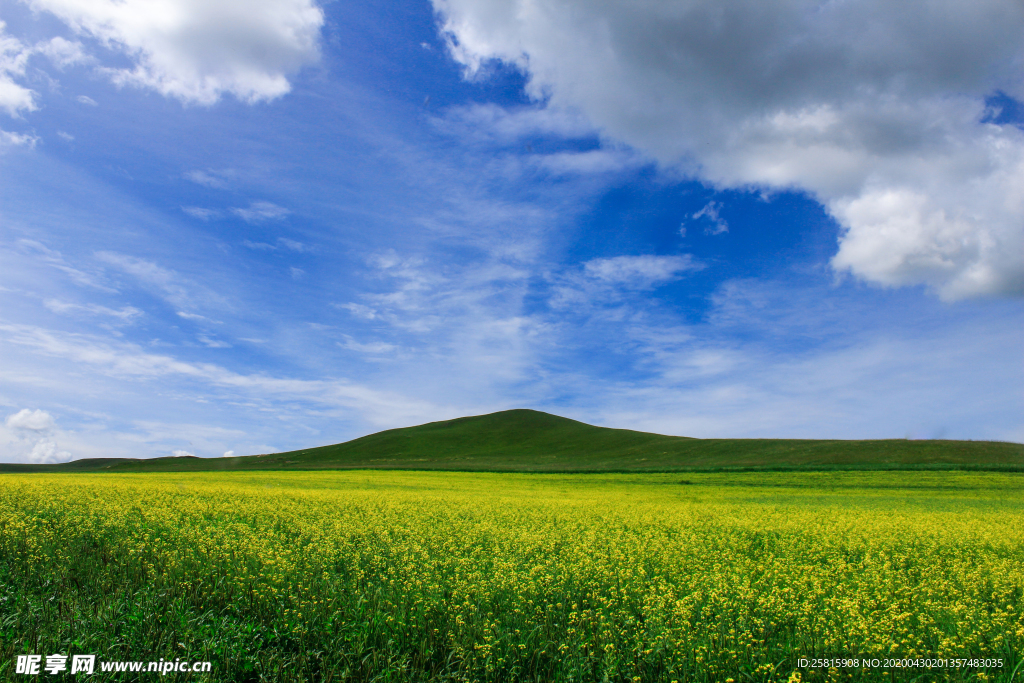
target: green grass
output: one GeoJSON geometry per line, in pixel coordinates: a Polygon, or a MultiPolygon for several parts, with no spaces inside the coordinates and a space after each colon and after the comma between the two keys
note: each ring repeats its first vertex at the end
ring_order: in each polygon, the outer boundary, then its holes
{"type": "MultiPolygon", "coordinates": [[[[984,680],[1011,683],[1024,645],[1024,474],[964,472],[775,472],[542,474],[364,471],[0,475],[0,681],[29,680],[12,672],[16,654],[93,653],[105,660],[209,659],[213,675],[169,675],[159,680],[234,683],[421,682],[601,682],[786,683],[796,671],[804,681],[962,682],[984,680]],[[843,656],[1001,658],[1001,668],[849,669],[836,677],[810,666],[799,670],[798,657],[843,656]]],[[[92,681],[156,680],[156,676],[96,675],[92,681]]]]}
{"type": "Polygon", "coordinates": [[[149,460],[83,460],[60,465],[0,465],[0,471],[152,471],[378,469],[550,472],[668,471],[734,469],[963,469],[1024,470],[1024,444],[980,441],[898,440],[696,439],[593,426],[537,411],[515,410],[385,431],[339,444],[282,453],[232,458],[161,458],[149,460]]]}

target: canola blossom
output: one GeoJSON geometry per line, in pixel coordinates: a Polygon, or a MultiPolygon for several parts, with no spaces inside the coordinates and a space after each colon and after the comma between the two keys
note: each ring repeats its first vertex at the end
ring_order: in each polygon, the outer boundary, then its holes
{"type": "Polygon", "coordinates": [[[110,659],[181,658],[212,661],[212,674],[188,674],[191,681],[603,681],[1018,680],[1024,670],[1024,476],[1010,473],[757,473],[557,475],[323,471],[249,473],[0,475],[0,677],[12,678],[15,656],[29,652],[97,652],[110,659]],[[798,661],[837,657],[918,658],[1000,658],[1001,666],[926,669],[798,666],[798,661]]]}

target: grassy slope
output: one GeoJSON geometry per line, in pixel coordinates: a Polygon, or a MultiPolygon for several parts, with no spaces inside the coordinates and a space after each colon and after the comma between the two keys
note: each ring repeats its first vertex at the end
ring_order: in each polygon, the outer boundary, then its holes
{"type": "Polygon", "coordinates": [[[864,468],[965,467],[1024,469],[1024,444],[988,442],[881,440],[859,441],[762,439],[695,439],[597,427],[533,410],[515,410],[385,431],[340,444],[284,453],[234,458],[164,458],[149,460],[83,460],[56,466],[0,465],[0,471],[167,471],[367,468],[514,471],[660,471],[680,469],[755,468],[864,468]]]}

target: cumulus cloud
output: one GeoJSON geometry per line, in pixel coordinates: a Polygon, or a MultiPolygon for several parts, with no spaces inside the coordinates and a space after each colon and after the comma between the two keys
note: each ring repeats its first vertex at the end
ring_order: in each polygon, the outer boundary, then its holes
{"type": "Polygon", "coordinates": [[[23,111],[30,111],[36,108],[33,91],[18,84],[14,79],[24,75],[27,62],[33,50],[17,39],[5,33],[6,24],[0,20],[0,108],[6,111],[9,116],[16,117],[23,111]]]}
{"type": "Polygon", "coordinates": [[[434,0],[452,56],[472,75],[496,59],[520,67],[529,77],[527,92],[550,109],[582,112],[606,137],[627,143],[668,166],[681,168],[716,186],[804,190],[819,200],[843,228],[834,267],[882,285],[928,284],[946,299],[1024,291],[1024,130],[986,115],[986,99],[996,94],[1023,100],[1024,6],[1015,0],[985,0],[936,6],[923,0],[893,4],[880,0],[760,2],[756,0],[637,3],[618,0],[593,4],[576,0],[434,0]]]}
{"type": "Polygon", "coordinates": [[[197,457],[193,453],[183,450],[173,450],[172,453],[173,457],[197,457]]]}
{"type": "Polygon", "coordinates": [[[133,62],[129,68],[110,67],[102,69],[115,83],[149,88],[187,103],[210,105],[228,93],[247,103],[276,99],[290,90],[289,76],[317,58],[320,29],[324,21],[323,11],[309,0],[26,0],[34,10],[53,13],[79,35],[92,37],[110,49],[119,51],[133,62]]]}
{"type": "Polygon", "coordinates": [[[38,463],[48,463],[65,462],[71,458],[71,452],[60,450],[55,437],[56,423],[53,417],[48,412],[38,409],[34,410],[23,409],[18,412],[7,417],[4,423],[6,427],[14,433],[17,445],[29,462],[38,463]]]}
{"type": "Polygon", "coordinates": [[[54,428],[55,422],[53,418],[48,412],[37,409],[35,410],[24,409],[7,417],[5,423],[8,428],[33,432],[47,432],[54,428]]]}
{"type": "Polygon", "coordinates": [[[33,445],[32,451],[28,455],[30,462],[39,463],[54,463],[65,462],[71,459],[71,453],[67,451],[59,450],[58,444],[54,441],[50,439],[41,439],[33,445]]]}
{"type": "Polygon", "coordinates": [[[77,64],[91,62],[92,58],[84,52],[82,44],[77,41],[69,41],[60,37],[56,37],[37,46],[36,51],[45,56],[56,66],[61,69],[77,64]]]}
{"type": "Polygon", "coordinates": [[[0,130],[0,151],[7,147],[24,147],[33,148],[39,140],[37,136],[16,133],[0,130]]]}

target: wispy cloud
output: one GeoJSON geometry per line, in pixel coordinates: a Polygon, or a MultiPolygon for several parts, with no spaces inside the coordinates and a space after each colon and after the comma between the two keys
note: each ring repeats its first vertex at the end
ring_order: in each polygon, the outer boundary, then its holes
{"type": "Polygon", "coordinates": [[[290,210],[267,201],[259,201],[253,203],[247,208],[231,208],[232,212],[247,222],[252,223],[259,223],[272,220],[281,220],[292,212],[290,210]]]}
{"type": "Polygon", "coordinates": [[[382,342],[374,342],[362,343],[358,342],[348,335],[343,335],[345,341],[337,343],[343,348],[361,353],[370,354],[387,354],[394,351],[398,348],[393,344],[382,342]]]}
{"type": "Polygon", "coordinates": [[[192,206],[181,206],[183,212],[195,218],[205,221],[220,217],[222,215],[219,210],[192,206]]]}
{"type": "Polygon", "coordinates": [[[222,321],[212,319],[206,316],[192,312],[186,311],[177,311],[176,315],[180,318],[194,322],[212,324],[218,325],[223,324],[222,321]]]}
{"type": "Polygon", "coordinates": [[[303,243],[290,239],[282,237],[279,237],[277,241],[282,246],[289,250],[301,253],[308,251],[308,247],[303,243]]]}
{"type": "Polygon", "coordinates": [[[256,242],[249,240],[243,240],[242,244],[248,248],[263,251],[275,251],[282,248],[299,253],[304,253],[310,251],[310,248],[304,243],[284,237],[278,237],[275,243],[260,242],[256,242]]]}
{"type": "Polygon", "coordinates": [[[183,361],[172,356],[146,352],[136,344],[80,334],[67,334],[32,326],[0,324],[0,337],[5,342],[43,356],[83,365],[101,373],[104,377],[131,380],[169,380],[184,381],[200,391],[215,388],[227,391],[224,400],[231,396],[237,399],[257,400],[261,405],[271,405],[276,401],[300,400],[322,408],[355,410],[372,423],[398,426],[401,420],[441,414],[452,414],[427,401],[415,399],[396,393],[374,389],[341,379],[310,380],[233,372],[218,364],[183,361]]]}
{"type": "Polygon", "coordinates": [[[197,338],[202,344],[208,348],[223,349],[232,348],[232,345],[222,340],[212,338],[206,335],[199,335],[197,338]]]}
{"type": "Polygon", "coordinates": [[[699,263],[690,254],[659,256],[655,255],[623,256],[593,259],[583,264],[584,271],[587,276],[604,282],[618,284],[634,288],[647,288],[678,278],[682,273],[703,269],[704,265],[699,263]]]}
{"type": "Polygon", "coordinates": [[[47,265],[64,273],[76,284],[109,293],[114,293],[118,291],[104,282],[101,273],[90,273],[83,270],[79,267],[72,267],[60,252],[50,248],[38,241],[29,239],[19,239],[16,244],[22,254],[39,260],[47,265]]]}
{"type": "Polygon", "coordinates": [[[230,180],[234,178],[236,174],[233,169],[219,169],[221,170],[208,169],[204,170],[196,169],[184,173],[183,177],[195,183],[208,187],[218,189],[224,189],[228,187],[230,180]]]}
{"type": "Polygon", "coordinates": [[[47,299],[44,303],[45,307],[53,312],[62,314],[73,313],[114,317],[126,322],[130,322],[143,315],[143,311],[131,306],[126,306],[119,309],[114,309],[91,303],[79,304],[61,301],[54,299],[47,299]]]}
{"type": "Polygon", "coordinates": [[[550,304],[555,309],[574,308],[578,313],[610,304],[618,304],[639,293],[648,291],[684,277],[687,273],[701,270],[706,267],[688,254],[673,255],[628,255],[592,259],[583,263],[580,269],[568,269],[552,276],[550,304]]]}
{"type": "Polygon", "coordinates": [[[517,108],[505,108],[493,103],[482,103],[448,108],[441,116],[432,119],[432,123],[438,130],[468,140],[485,141],[507,144],[532,135],[555,135],[568,138],[594,137],[597,131],[587,118],[577,111],[540,106],[525,106],[517,108]]]}
{"type": "Polygon", "coordinates": [[[711,235],[716,235],[728,232],[728,224],[720,215],[721,205],[714,201],[709,201],[703,208],[696,212],[691,217],[693,221],[699,221],[703,218],[706,222],[710,222],[710,226],[705,228],[705,233],[711,235]]]}
{"type": "Polygon", "coordinates": [[[97,259],[127,274],[134,276],[142,283],[151,287],[160,293],[163,298],[176,307],[188,307],[192,299],[183,283],[183,279],[180,275],[153,262],[140,258],[115,252],[104,251],[94,254],[97,259]]]}

